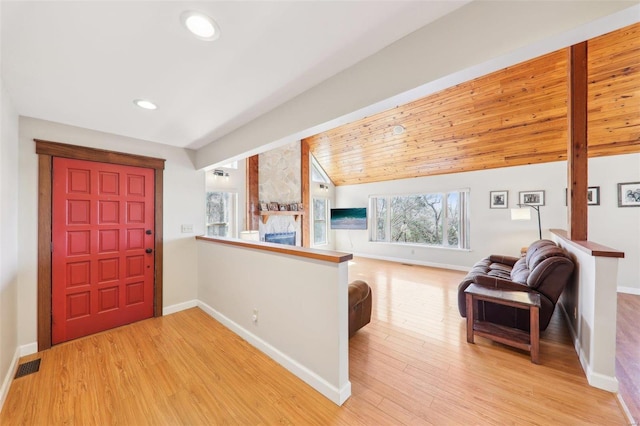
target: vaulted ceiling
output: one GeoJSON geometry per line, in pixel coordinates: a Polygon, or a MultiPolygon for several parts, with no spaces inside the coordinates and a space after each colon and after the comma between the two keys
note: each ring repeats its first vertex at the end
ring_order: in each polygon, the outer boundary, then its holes
{"type": "MultiPolygon", "coordinates": [[[[555,161],[567,159],[567,50],[563,49],[450,88],[426,97],[313,136],[304,140],[311,152],[336,185],[346,185],[555,161]]],[[[640,24],[636,24],[588,41],[588,140],[591,157],[640,151],[640,24]]]]}
{"type": "Polygon", "coordinates": [[[1,79],[18,114],[90,129],[181,147],[197,149],[238,128],[418,29],[467,4],[470,0],[440,1],[119,1],[53,1],[1,1],[1,79]],[[216,20],[221,31],[216,41],[197,40],[180,23],[182,12],[195,9],[216,20]],[[156,111],[141,110],[132,104],[135,98],[146,98],[159,105],[156,111]]]}

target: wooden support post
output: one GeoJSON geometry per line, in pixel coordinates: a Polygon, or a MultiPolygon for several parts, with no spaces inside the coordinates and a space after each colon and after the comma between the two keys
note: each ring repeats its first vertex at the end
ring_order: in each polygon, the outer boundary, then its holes
{"type": "Polygon", "coordinates": [[[586,241],[588,233],[587,206],[588,172],[587,116],[587,41],[569,47],[568,92],[568,147],[567,156],[568,160],[567,167],[568,173],[567,198],[568,212],[567,225],[570,239],[576,241],[586,241]]]}
{"type": "Polygon", "coordinates": [[[246,171],[246,213],[246,225],[247,230],[258,230],[260,217],[259,206],[259,155],[255,155],[247,158],[246,171]]]}

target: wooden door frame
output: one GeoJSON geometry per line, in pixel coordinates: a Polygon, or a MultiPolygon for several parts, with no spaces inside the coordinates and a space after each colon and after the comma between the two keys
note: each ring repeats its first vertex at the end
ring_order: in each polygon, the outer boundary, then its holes
{"type": "Polygon", "coordinates": [[[155,202],[154,217],[155,239],[154,243],[155,259],[154,282],[154,317],[162,316],[163,272],[163,174],[165,159],[135,155],[48,141],[38,139],[34,139],[39,162],[38,171],[38,262],[37,295],[38,352],[52,347],[52,255],[51,251],[52,237],[52,186],[53,158],[58,157],[153,169],[155,173],[155,186],[154,190],[155,202]]]}

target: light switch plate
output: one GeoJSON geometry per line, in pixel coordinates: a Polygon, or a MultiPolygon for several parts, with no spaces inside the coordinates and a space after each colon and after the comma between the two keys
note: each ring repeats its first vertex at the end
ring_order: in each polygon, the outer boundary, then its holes
{"type": "Polygon", "coordinates": [[[181,232],[184,233],[193,233],[193,225],[189,224],[184,224],[182,225],[181,226],[181,232]]]}

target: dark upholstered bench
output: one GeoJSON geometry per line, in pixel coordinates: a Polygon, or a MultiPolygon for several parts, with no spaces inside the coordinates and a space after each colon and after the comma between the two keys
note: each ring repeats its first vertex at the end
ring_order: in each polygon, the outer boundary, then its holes
{"type": "Polygon", "coordinates": [[[367,283],[361,280],[355,280],[349,284],[348,291],[349,328],[349,337],[352,337],[356,332],[358,330],[370,322],[372,306],[372,295],[370,287],[367,283]]]}

